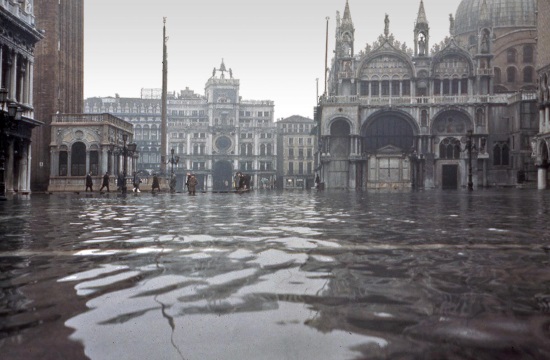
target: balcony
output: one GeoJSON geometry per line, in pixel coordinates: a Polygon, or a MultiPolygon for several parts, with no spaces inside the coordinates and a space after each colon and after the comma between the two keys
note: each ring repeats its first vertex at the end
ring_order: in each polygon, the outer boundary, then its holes
{"type": "Polygon", "coordinates": [[[400,106],[424,104],[440,104],[444,105],[449,104],[464,104],[487,103],[499,103],[508,104],[511,94],[497,94],[495,95],[448,95],[444,96],[402,97],[377,97],[357,96],[353,95],[349,96],[336,96],[322,97],[320,101],[322,105],[345,105],[368,106],[392,106],[390,105],[400,106]]]}
{"type": "Polygon", "coordinates": [[[353,71],[342,71],[338,73],[339,79],[348,79],[355,78],[355,75],[353,71]]]}
{"type": "Polygon", "coordinates": [[[489,68],[482,68],[480,69],[476,69],[475,73],[479,76],[493,76],[494,74],[494,73],[493,69],[489,68]]]}
{"type": "Polygon", "coordinates": [[[0,6],[4,8],[8,11],[13,15],[18,18],[25,23],[31,26],[35,26],[35,17],[32,12],[32,8],[29,8],[29,13],[27,13],[27,9],[23,9],[23,5],[21,2],[17,2],[6,0],[0,0],[0,6]]]}
{"type": "Polygon", "coordinates": [[[126,131],[133,134],[133,125],[125,120],[121,119],[110,114],[105,113],[103,114],[59,114],[53,115],[52,120],[52,124],[91,124],[95,125],[100,124],[108,124],[126,131]]]}

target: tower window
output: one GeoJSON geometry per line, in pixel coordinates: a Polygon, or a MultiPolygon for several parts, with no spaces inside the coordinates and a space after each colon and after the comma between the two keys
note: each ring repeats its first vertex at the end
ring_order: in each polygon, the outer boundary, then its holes
{"type": "Polygon", "coordinates": [[[453,138],[445,138],[440,144],[440,159],[459,159],[461,151],[460,140],[453,138]]]}
{"type": "Polygon", "coordinates": [[[384,80],[383,82],[382,80],[382,96],[389,96],[390,94],[390,82],[388,80],[384,80]]]}
{"type": "Polygon", "coordinates": [[[371,84],[371,92],[372,96],[378,96],[379,94],[379,81],[372,81],[371,84]]]}
{"type": "Polygon", "coordinates": [[[508,166],[509,164],[509,146],[507,142],[497,142],[493,147],[493,165],[500,166],[508,166]]]}
{"type": "Polygon", "coordinates": [[[360,95],[363,96],[368,96],[369,94],[369,82],[367,81],[361,81],[360,84],[360,95]]]}
{"type": "Polygon", "coordinates": [[[411,85],[410,80],[406,80],[402,82],[402,95],[406,96],[410,95],[410,91],[411,85]]]}
{"type": "Polygon", "coordinates": [[[391,90],[393,96],[399,96],[400,94],[400,81],[397,81],[395,80],[391,82],[392,89],[391,90]]]}

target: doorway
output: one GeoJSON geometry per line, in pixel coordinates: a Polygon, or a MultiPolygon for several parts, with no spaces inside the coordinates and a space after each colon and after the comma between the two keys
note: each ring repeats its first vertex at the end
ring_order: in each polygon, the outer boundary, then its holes
{"type": "Polygon", "coordinates": [[[232,173],[232,164],[228,161],[218,161],[214,164],[213,175],[213,191],[231,191],[232,189],[233,174],[232,173]]]}
{"type": "Polygon", "coordinates": [[[458,189],[458,165],[442,165],[442,188],[445,189],[458,189]]]}

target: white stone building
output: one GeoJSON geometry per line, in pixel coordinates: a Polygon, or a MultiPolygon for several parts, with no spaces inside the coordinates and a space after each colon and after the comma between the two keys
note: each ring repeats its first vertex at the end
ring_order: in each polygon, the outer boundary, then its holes
{"type": "MultiPolygon", "coordinates": [[[[167,129],[168,151],[174,150],[174,163],[168,155],[167,172],[171,172],[173,167],[178,179],[178,191],[183,189],[183,177],[188,173],[194,173],[199,181],[197,189],[211,191],[228,191],[232,189],[235,174],[239,171],[251,174],[253,186],[265,178],[274,183],[276,175],[276,126],[274,122],[274,102],[270,100],[243,100],[239,94],[240,81],[234,78],[232,70],[227,70],[223,61],[220,68],[213,71],[211,76],[206,82],[204,95],[197,94],[188,88],[177,93],[172,92],[167,95],[167,129]]],[[[137,168],[151,173],[160,171],[161,152],[160,148],[161,130],[161,102],[158,91],[149,90],[142,94],[142,98],[91,98],[85,100],[85,113],[110,113],[132,123],[134,127],[135,141],[138,145],[139,157],[137,168]]]]}

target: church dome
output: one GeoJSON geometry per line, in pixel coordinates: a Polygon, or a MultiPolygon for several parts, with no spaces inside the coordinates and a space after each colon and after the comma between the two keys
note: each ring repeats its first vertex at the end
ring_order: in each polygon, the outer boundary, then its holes
{"type": "MultiPolygon", "coordinates": [[[[536,0],[485,0],[487,4],[488,15],[493,27],[536,27],[536,0]]],[[[463,0],[458,7],[455,18],[455,35],[459,35],[470,32],[477,32],[483,0],[463,0]]]]}

